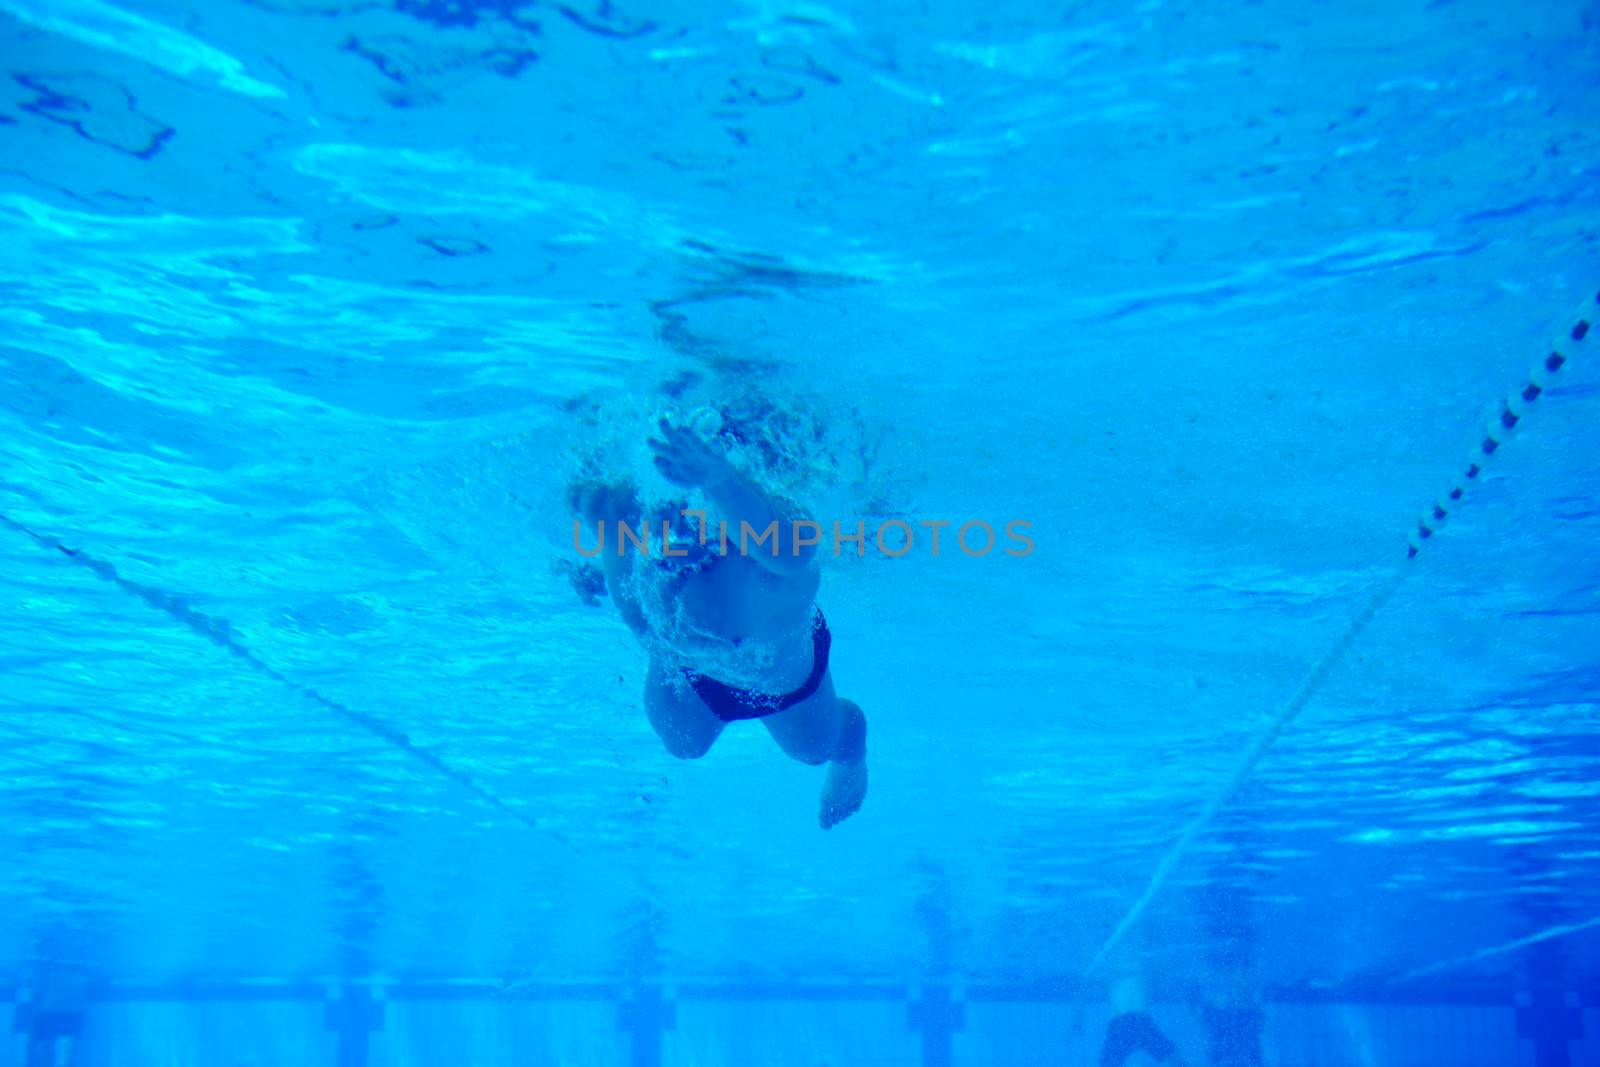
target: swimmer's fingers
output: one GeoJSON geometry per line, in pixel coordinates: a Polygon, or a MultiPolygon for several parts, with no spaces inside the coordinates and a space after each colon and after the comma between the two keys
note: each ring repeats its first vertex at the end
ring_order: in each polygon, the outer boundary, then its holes
{"type": "Polygon", "coordinates": [[[703,451],[710,448],[691,426],[675,426],[663,417],[658,422],[658,430],[667,445],[684,451],[703,451]]]}
{"type": "Polygon", "coordinates": [[[683,430],[672,426],[662,419],[658,426],[661,436],[647,438],[647,443],[652,450],[659,455],[678,457],[688,457],[707,450],[707,446],[697,438],[683,430]]]}
{"type": "Polygon", "coordinates": [[[684,449],[652,438],[647,442],[654,453],[653,460],[658,468],[665,470],[666,466],[682,462],[688,457],[684,449]]]}
{"type": "Polygon", "coordinates": [[[691,474],[664,456],[657,456],[654,460],[654,465],[668,480],[678,485],[688,487],[695,485],[698,480],[691,474]]]}
{"type": "Polygon", "coordinates": [[[664,418],[658,421],[657,429],[660,437],[651,437],[647,439],[649,446],[658,453],[666,453],[682,450],[683,444],[681,434],[664,418]]]}
{"type": "MultiPolygon", "coordinates": [[[[686,444],[683,431],[672,425],[665,417],[658,420],[657,428],[660,435],[660,445],[665,448],[683,449],[686,444]]],[[[650,439],[653,445],[657,443],[656,439],[650,439]]]]}
{"type": "Polygon", "coordinates": [[[691,430],[673,425],[666,419],[660,419],[657,426],[660,436],[647,438],[647,443],[654,454],[653,461],[658,470],[671,481],[681,486],[689,487],[704,484],[725,460],[720,450],[702,440],[691,430]]]}
{"type": "Polygon", "coordinates": [[[720,455],[720,449],[711,442],[706,441],[693,428],[682,428],[680,432],[680,438],[683,447],[695,453],[709,457],[720,455]]]}

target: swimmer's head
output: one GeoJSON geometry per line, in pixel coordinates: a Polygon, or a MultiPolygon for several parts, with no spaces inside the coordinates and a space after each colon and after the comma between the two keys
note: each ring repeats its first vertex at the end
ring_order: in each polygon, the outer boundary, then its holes
{"type": "Polygon", "coordinates": [[[740,456],[744,464],[765,471],[783,470],[788,464],[786,443],[793,434],[792,417],[770,401],[752,394],[718,403],[715,407],[700,407],[690,416],[689,423],[707,441],[719,441],[723,448],[740,456]]]}

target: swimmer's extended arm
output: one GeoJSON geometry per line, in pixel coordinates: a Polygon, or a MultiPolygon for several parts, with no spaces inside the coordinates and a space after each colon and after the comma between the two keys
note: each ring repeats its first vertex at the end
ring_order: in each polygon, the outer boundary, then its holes
{"type": "MultiPolygon", "coordinates": [[[[591,481],[579,483],[570,489],[570,506],[579,513],[580,521],[592,528],[590,534],[598,546],[605,587],[625,624],[636,634],[643,636],[649,631],[648,622],[632,589],[633,554],[606,549],[604,523],[613,523],[613,538],[621,538],[615,527],[620,524],[632,526],[638,523],[639,503],[631,485],[614,486],[591,481]]],[[[573,544],[578,545],[576,530],[573,544]]]]}
{"type": "Polygon", "coordinates": [[[804,572],[813,565],[816,552],[816,543],[799,543],[796,525],[813,521],[802,509],[773,498],[758,485],[729,464],[721,479],[705,483],[704,488],[717,510],[728,520],[732,542],[735,526],[742,531],[746,523],[752,532],[747,550],[750,558],[776,574],[794,574],[804,572]],[[769,540],[756,545],[754,538],[776,524],[776,546],[768,548],[769,540]]]}
{"type": "Polygon", "coordinates": [[[796,574],[813,566],[816,544],[798,544],[797,525],[812,522],[802,510],[775,499],[750,478],[738,471],[724,455],[702,440],[690,429],[671,426],[665,419],[658,424],[662,437],[648,441],[655,454],[655,464],[670,481],[685,487],[701,486],[728,524],[730,543],[734,543],[746,523],[752,532],[747,555],[774,574],[796,574]],[[769,538],[758,543],[754,540],[770,528],[776,528],[776,542],[769,538]]]}
{"type": "Polygon", "coordinates": [[[649,631],[649,624],[636,597],[630,590],[629,580],[631,576],[632,555],[607,552],[602,560],[607,589],[621,619],[636,635],[645,636],[649,631]]]}

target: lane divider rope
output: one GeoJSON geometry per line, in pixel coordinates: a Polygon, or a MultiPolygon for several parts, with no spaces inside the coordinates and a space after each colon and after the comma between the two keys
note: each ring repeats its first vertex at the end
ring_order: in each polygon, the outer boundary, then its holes
{"type": "Polygon", "coordinates": [[[1085,977],[1095,972],[1144,913],[1184,854],[1222,808],[1226,806],[1276,742],[1318,692],[1335,667],[1409,573],[1410,564],[1461,505],[1471,485],[1479,481],[1490,461],[1520,428],[1530,409],[1577,353],[1591,344],[1591,334],[1600,317],[1600,292],[1579,307],[1564,335],[1556,340],[1528,376],[1522,387],[1505,398],[1469,457],[1467,466],[1451,487],[1426,510],[1409,537],[1405,556],[1398,567],[1378,581],[1369,597],[1332,645],[1317,661],[1226,780],[1162,856],[1140,896],[1125,913],[1084,970],[1085,977]]]}
{"type": "Polygon", "coordinates": [[[285,686],[310,703],[345,718],[469,792],[487,806],[519,824],[560,844],[569,852],[594,864],[612,880],[618,874],[600,865],[566,835],[513,806],[429,748],[410,739],[402,730],[380,717],[355,709],[287,676],[264,661],[244,645],[228,623],[191,607],[181,598],[124,577],[111,564],[40,533],[1,513],[0,524],[24,535],[42,547],[56,553],[166,615],[248,666],[251,670],[285,686]]]}

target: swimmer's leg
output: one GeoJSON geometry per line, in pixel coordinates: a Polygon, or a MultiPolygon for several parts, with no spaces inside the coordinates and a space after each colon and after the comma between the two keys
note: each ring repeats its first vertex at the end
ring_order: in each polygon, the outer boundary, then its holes
{"type": "Polygon", "coordinates": [[[793,758],[812,765],[830,764],[822,794],[818,823],[825,829],[830,828],[859,810],[866,794],[868,778],[865,758],[866,722],[863,711],[854,702],[836,697],[830,674],[812,697],[788,709],[765,717],[761,720],[780,747],[793,758]]]}
{"type": "Polygon", "coordinates": [[[710,711],[684,679],[681,671],[664,665],[653,656],[648,669],[645,687],[645,705],[649,721],[669,752],[678,758],[697,759],[706,753],[727,725],[710,711]]]}

